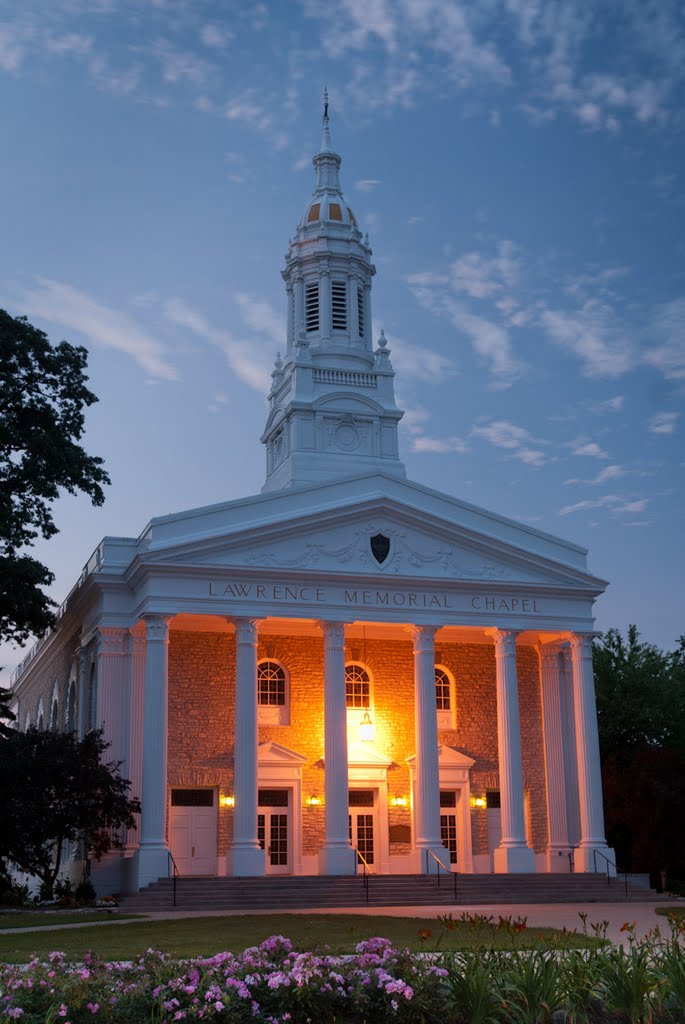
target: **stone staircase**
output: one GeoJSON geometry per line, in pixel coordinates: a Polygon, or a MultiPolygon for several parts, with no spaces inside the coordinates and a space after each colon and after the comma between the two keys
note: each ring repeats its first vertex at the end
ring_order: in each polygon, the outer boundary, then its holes
{"type": "MultiPolygon", "coordinates": [[[[362,876],[288,876],[256,878],[210,877],[181,877],[176,880],[176,909],[198,911],[281,911],[330,908],[417,906],[454,906],[562,903],[646,902],[660,899],[653,890],[629,884],[627,893],[623,877],[608,881],[605,874],[533,874],[477,875],[457,875],[457,895],[455,900],[454,876],[442,875],[439,884],[435,875],[370,875],[366,887],[362,876]]],[[[136,894],[121,899],[120,908],[127,911],[149,911],[174,909],[173,881],[164,877],[136,894]]]]}

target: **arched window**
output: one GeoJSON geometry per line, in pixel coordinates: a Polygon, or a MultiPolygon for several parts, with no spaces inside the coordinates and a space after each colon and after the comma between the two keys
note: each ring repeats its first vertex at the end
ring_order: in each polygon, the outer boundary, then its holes
{"type": "Polygon", "coordinates": [[[97,705],[97,668],[94,661],[89,667],[87,700],[87,714],[86,719],[87,725],[87,729],[91,730],[96,728],[97,705]]]}
{"type": "Polygon", "coordinates": [[[257,692],[258,714],[259,724],[268,724],[285,725],[289,724],[289,684],[287,672],[281,663],[271,659],[259,661],[257,668],[257,692]]]}
{"type": "Polygon", "coordinates": [[[49,729],[52,731],[57,731],[59,719],[58,715],[59,709],[57,697],[54,697],[52,702],[49,723],[49,729]]]}
{"type": "Polygon", "coordinates": [[[453,676],[444,666],[435,665],[436,701],[438,728],[447,729],[454,728],[456,719],[455,712],[455,689],[453,676]]]}
{"type": "Polygon", "coordinates": [[[25,734],[29,729],[31,725],[30,715],[29,711],[27,711],[25,717],[24,730],[25,734]]]}
{"type": "Polygon", "coordinates": [[[369,709],[371,705],[371,681],[367,670],[361,665],[357,663],[348,663],[345,668],[346,694],[346,704],[348,710],[360,710],[369,709]]]}

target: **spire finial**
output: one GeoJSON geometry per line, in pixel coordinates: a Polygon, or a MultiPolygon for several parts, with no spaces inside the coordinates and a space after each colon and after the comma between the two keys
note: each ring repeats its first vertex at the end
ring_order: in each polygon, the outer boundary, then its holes
{"type": "Polygon", "coordinates": [[[329,106],[328,92],[327,87],[324,87],[324,93],[323,97],[324,103],[322,140],[321,151],[330,151],[331,145],[328,108],[329,106]]]}

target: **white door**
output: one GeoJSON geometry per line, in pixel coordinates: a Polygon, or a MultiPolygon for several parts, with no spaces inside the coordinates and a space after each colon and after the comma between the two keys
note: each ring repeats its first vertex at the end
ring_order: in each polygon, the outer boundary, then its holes
{"type": "Polygon", "coordinates": [[[358,871],[362,874],[364,869],[362,857],[371,872],[378,870],[377,827],[377,790],[350,789],[349,794],[349,834],[352,845],[359,853],[358,871]]]}
{"type": "Polygon", "coordinates": [[[215,793],[213,789],[172,789],[171,798],[170,833],[171,852],[180,875],[215,875],[217,867],[217,812],[215,804],[215,793]]]}
{"type": "Polygon", "coordinates": [[[458,862],[458,808],[459,798],[461,794],[454,790],[440,790],[440,818],[441,840],[445,850],[445,860],[447,865],[452,866],[454,871],[458,862]]]}
{"type": "Polygon", "coordinates": [[[288,874],[292,873],[291,856],[290,790],[286,789],[258,790],[258,838],[260,846],[266,852],[266,874],[288,874]]]}

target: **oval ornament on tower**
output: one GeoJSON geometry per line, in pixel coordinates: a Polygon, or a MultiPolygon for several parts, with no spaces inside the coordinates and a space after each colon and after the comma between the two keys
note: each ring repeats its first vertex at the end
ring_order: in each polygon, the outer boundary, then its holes
{"type": "Polygon", "coordinates": [[[378,533],[370,537],[370,543],[371,551],[375,559],[379,564],[383,564],[386,560],[390,551],[390,538],[380,533],[378,533]]]}

